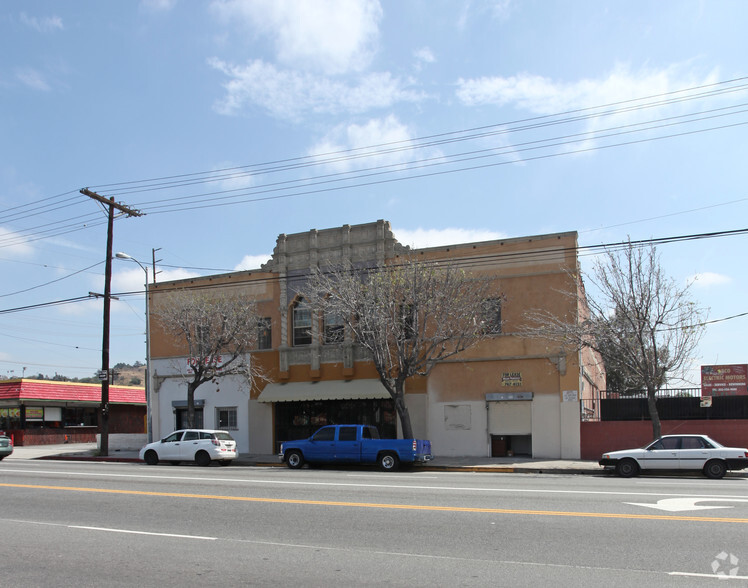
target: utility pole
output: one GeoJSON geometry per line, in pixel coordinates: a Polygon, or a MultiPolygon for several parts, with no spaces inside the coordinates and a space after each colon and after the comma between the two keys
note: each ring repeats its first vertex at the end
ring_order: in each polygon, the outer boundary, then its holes
{"type": "Polygon", "coordinates": [[[101,408],[99,421],[100,425],[100,454],[108,457],[109,451],[109,357],[110,321],[111,283],[114,209],[128,216],[143,216],[140,212],[115,202],[114,197],[108,199],[84,187],[80,192],[89,197],[108,207],[108,217],[107,248],[105,268],[104,309],[103,319],[102,372],[101,408]]]}

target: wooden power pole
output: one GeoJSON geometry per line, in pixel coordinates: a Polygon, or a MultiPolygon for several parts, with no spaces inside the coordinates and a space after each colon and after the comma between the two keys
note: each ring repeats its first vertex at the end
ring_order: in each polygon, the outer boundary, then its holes
{"type": "Polygon", "coordinates": [[[100,455],[109,456],[109,382],[110,378],[109,361],[110,317],[111,287],[114,209],[128,216],[143,216],[140,212],[115,202],[113,197],[108,199],[84,187],[80,192],[89,197],[108,207],[108,218],[107,247],[105,269],[104,307],[103,322],[102,364],[101,375],[102,380],[101,401],[101,408],[99,417],[100,433],[100,455]]]}

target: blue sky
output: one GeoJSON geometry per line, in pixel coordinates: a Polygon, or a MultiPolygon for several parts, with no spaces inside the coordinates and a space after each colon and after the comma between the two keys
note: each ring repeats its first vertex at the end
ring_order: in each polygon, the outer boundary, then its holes
{"type": "MultiPolygon", "coordinates": [[[[160,280],[255,268],[270,257],[277,235],[387,219],[401,243],[422,246],[577,230],[582,246],[744,229],[747,220],[748,92],[746,72],[748,4],[742,1],[426,1],[280,0],[191,2],[175,0],[129,2],[4,0],[0,14],[0,311],[102,293],[107,225],[100,205],[78,192],[85,186],[145,213],[142,217],[116,219],[114,247],[149,265],[155,248],[160,280]]],[[[60,374],[89,377],[101,366],[101,301],[86,301],[0,314],[0,375],[60,374]]],[[[693,280],[693,296],[714,321],[746,313],[746,235],[674,242],[659,247],[664,269],[681,284],[693,280]]],[[[143,296],[124,296],[112,306],[111,363],[145,360],[143,296]]],[[[748,316],[711,323],[692,365],[748,362],[748,316]]],[[[134,262],[114,260],[113,292],[142,291],[145,274],[134,262]]]]}

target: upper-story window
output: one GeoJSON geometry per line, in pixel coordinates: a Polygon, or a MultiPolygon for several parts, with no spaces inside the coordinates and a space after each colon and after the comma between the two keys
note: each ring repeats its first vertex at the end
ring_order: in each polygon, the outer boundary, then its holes
{"type": "Polygon", "coordinates": [[[308,345],[312,344],[312,313],[310,305],[301,297],[294,305],[292,317],[293,321],[293,327],[292,331],[293,337],[293,346],[308,345]]]}
{"type": "Polygon", "coordinates": [[[489,334],[500,334],[502,331],[501,306],[501,298],[491,298],[483,301],[483,315],[481,319],[483,327],[483,332],[489,334]]]}
{"type": "Polygon", "coordinates": [[[342,343],[344,339],[344,325],[342,317],[339,312],[329,311],[324,314],[323,324],[324,342],[326,344],[331,344],[342,343]]]}
{"type": "Polygon", "coordinates": [[[272,349],[272,325],[270,317],[264,317],[258,321],[257,328],[257,349],[261,350],[272,349]]]}
{"type": "Polygon", "coordinates": [[[401,323],[402,331],[406,339],[414,339],[416,336],[418,327],[417,324],[418,317],[417,316],[417,311],[414,305],[410,304],[403,304],[398,307],[399,316],[401,323]]]}

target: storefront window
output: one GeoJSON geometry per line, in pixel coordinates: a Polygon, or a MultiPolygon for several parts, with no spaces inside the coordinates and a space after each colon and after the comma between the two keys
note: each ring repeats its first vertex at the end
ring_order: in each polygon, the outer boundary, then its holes
{"type": "Polygon", "coordinates": [[[280,442],[308,438],[321,426],[336,424],[360,424],[376,426],[382,438],[397,438],[397,419],[393,401],[388,399],[317,401],[297,402],[280,402],[275,404],[275,430],[276,450],[279,450],[280,442]]]}

